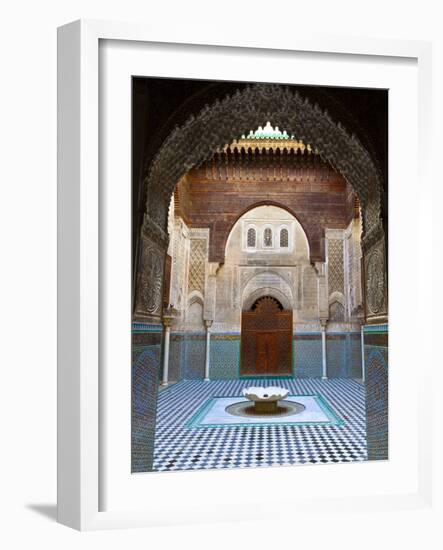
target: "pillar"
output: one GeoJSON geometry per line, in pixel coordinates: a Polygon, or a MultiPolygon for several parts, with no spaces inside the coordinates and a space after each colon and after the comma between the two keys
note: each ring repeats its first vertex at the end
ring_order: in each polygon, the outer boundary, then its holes
{"type": "Polygon", "coordinates": [[[171,317],[163,317],[164,333],[164,337],[163,360],[163,368],[162,385],[168,385],[168,378],[169,360],[170,338],[171,317]]]}
{"type": "Polygon", "coordinates": [[[366,379],[365,366],[365,362],[364,341],[364,325],[362,325],[361,328],[361,366],[362,382],[364,383],[366,379]]]}
{"type": "Polygon", "coordinates": [[[326,347],[326,324],[322,323],[321,329],[322,341],[322,379],[326,380],[328,378],[327,373],[327,368],[326,347]]]}
{"type": "Polygon", "coordinates": [[[212,324],[212,320],[205,320],[206,332],[206,337],[205,370],[205,381],[209,381],[210,380],[209,376],[210,368],[210,337],[211,335],[210,328],[212,324]]]}

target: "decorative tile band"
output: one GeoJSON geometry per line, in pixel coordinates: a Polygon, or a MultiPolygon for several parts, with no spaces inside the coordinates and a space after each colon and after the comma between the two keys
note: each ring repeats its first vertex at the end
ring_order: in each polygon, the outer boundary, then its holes
{"type": "Polygon", "coordinates": [[[240,340],[241,336],[240,333],[234,334],[236,333],[229,333],[225,334],[211,334],[211,340],[220,340],[233,341],[240,340]]]}
{"type": "MultiPolygon", "coordinates": [[[[210,331],[211,339],[237,339],[241,337],[241,333],[237,332],[232,332],[220,333],[210,331]]],[[[196,337],[194,336],[201,337],[206,337],[206,332],[198,331],[193,332],[185,331],[171,331],[171,336],[179,336],[189,338],[196,337]]]]}
{"type": "Polygon", "coordinates": [[[380,325],[365,325],[364,328],[364,332],[365,334],[372,333],[388,333],[388,324],[384,324],[380,325]]]}
{"type": "MultiPolygon", "coordinates": [[[[349,331],[330,331],[326,330],[326,336],[347,336],[351,334],[355,334],[359,336],[360,336],[360,331],[353,330],[349,331]]],[[[312,331],[310,332],[294,332],[293,334],[294,340],[296,340],[298,336],[317,336],[321,337],[321,332],[317,331],[317,332],[312,331]]]]}
{"type": "Polygon", "coordinates": [[[164,330],[163,329],[162,325],[144,323],[136,322],[137,323],[132,323],[132,332],[161,332],[164,330]]]}
{"type": "MultiPolygon", "coordinates": [[[[152,324],[136,322],[132,324],[132,332],[163,332],[163,326],[159,324],[152,324]]],[[[224,332],[223,333],[211,332],[211,338],[225,338],[230,336],[235,337],[241,337],[241,332],[224,332]]],[[[365,332],[383,331],[387,333],[387,325],[369,325],[365,327],[365,332]]],[[[195,332],[187,331],[171,331],[171,334],[186,336],[199,335],[205,335],[206,331],[199,331],[195,332]]],[[[293,331],[293,337],[309,335],[321,335],[321,331],[293,331]]],[[[326,334],[342,335],[353,334],[359,334],[359,331],[328,331],[327,329],[326,334]]]]}

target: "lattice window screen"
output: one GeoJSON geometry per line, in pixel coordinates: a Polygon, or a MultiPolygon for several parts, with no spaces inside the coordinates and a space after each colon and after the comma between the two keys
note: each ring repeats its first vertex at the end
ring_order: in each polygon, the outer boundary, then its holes
{"type": "Polygon", "coordinates": [[[267,247],[272,247],[272,232],[271,228],[265,228],[264,233],[264,246],[267,247]]]}
{"type": "Polygon", "coordinates": [[[256,246],[256,232],[254,228],[249,228],[247,234],[247,246],[253,248],[256,246]]]}
{"type": "Polygon", "coordinates": [[[285,248],[288,247],[289,243],[289,236],[288,231],[286,228],[282,228],[280,232],[280,246],[281,248],[285,248]]]}

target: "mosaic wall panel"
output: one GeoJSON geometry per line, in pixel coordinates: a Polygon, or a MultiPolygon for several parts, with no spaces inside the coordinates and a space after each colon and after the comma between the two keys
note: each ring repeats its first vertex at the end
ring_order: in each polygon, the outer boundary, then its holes
{"type": "Polygon", "coordinates": [[[205,346],[205,333],[199,333],[192,334],[182,333],[172,333],[170,341],[170,351],[168,376],[170,381],[178,381],[184,379],[197,379],[204,378],[205,346]]]}
{"type": "Polygon", "coordinates": [[[193,379],[200,379],[204,378],[205,358],[205,353],[206,341],[205,334],[194,334],[185,337],[184,344],[184,361],[183,378],[190,380],[193,379]]]}
{"type": "Polygon", "coordinates": [[[222,335],[218,334],[211,337],[210,361],[210,380],[235,379],[239,377],[240,365],[240,335],[222,335]]]}
{"type": "Polygon", "coordinates": [[[348,376],[348,360],[346,346],[346,335],[327,335],[326,342],[327,369],[328,377],[344,377],[348,376]]]}
{"type": "MultiPolygon", "coordinates": [[[[172,382],[184,379],[204,379],[205,346],[206,342],[204,333],[191,334],[179,333],[172,333],[170,347],[169,378],[172,382]]],[[[339,335],[327,335],[328,377],[334,377],[361,378],[361,359],[360,334],[348,334],[339,335]]],[[[235,379],[239,377],[240,369],[240,334],[211,334],[210,361],[210,379],[235,379]]],[[[322,360],[321,333],[310,334],[296,335],[293,341],[293,374],[296,378],[315,377],[322,377],[322,360]]]]}
{"type": "Polygon", "coordinates": [[[361,378],[361,339],[359,334],[346,334],[342,335],[334,334],[328,334],[326,340],[328,377],[361,378]]]}
{"type": "Polygon", "coordinates": [[[349,376],[353,378],[362,378],[361,348],[361,334],[351,334],[348,336],[349,356],[349,376]]]}
{"type": "Polygon", "coordinates": [[[152,332],[153,333],[142,332],[132,332],[132,346],[144,346],[159,345],[162,340],[162,332],[160,331],[156,333],[152,332]]]}
{"type": "Polygon", "coordinates": [[[322,373],[322,359],[321,334],[316,334],[314,335],[304,335],[296,336],[293,341],[293,372],[295,377],[321,377],[322,373]]]}
{"type": "Polygon", "coordinates": [[[132,351],[132,452],[131,456],[132,472],[151,471],[153,462],[154,444],[159,373],[160,369],[160,344],[141,346],[134,345],[132,351]]]}
{"type": "Polygon", "coordinates": [[[388,326],[384,325],[379,327],[365,327],[365,359],[366,381],[366,415],[368,460],[388,460],[388,331],[388,326]]]}
{"type": "Polygon", "coordinates": [[[170,341],[170,351],[169,362],[168,377],[170,381],[178,381],[185,377],[183,371],[185,351],[184,340],[182,336],[175,334],[171,334],[170,341]]]}

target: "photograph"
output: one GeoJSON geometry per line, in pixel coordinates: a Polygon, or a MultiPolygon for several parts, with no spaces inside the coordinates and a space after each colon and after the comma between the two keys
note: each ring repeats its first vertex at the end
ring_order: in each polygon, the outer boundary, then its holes
{"type": "Polygon", "coordinates": [[[313,465],[388,460],[388,90],[256,82],[234,82],[136,76],[132,78],[132,322],[132,364],[120,366],[131,371],[131,473],[313,465]]]}
{"type": "Polygon", "coordinates": [[[442,366],[439,351],[443,303],[439,221],[443,190],[439,158],[443,136],[443,37],[439,6],[432,0],[402,6],[377,0],[366,7],[349,0],[263,5],[228,1],[219,6],[200,0],[158,2],[87,0],[57,2],[9,2],[3,11],[3,149],[2,272],[3,458],[1,547],[10,550],[87,550],[149,547],[164,550],[269,550],[277,546],[327,550],[443,549],[443,445],[442,366]]]}

